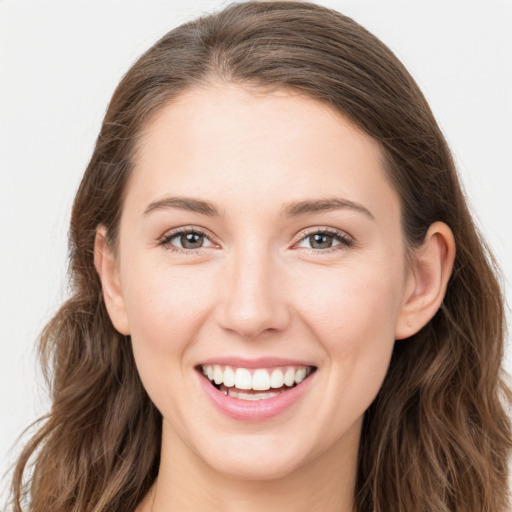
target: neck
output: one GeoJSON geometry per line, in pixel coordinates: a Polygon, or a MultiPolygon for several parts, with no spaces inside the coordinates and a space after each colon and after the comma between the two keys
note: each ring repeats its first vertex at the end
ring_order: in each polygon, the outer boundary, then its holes
{"type": "Polygon", "coordinates": [[[167,512],[178,510],[182,512],[197,511],[212,512],[221,510],[225,512],[281,512],[285,510],[293,510],[297,512],[353,512],[359,431],[351,439],[343,438],[326,452],[319,455],[282,477],[265,480],[239,479],[235,476],[219,473],[187,448],[175,434],[166,429],[164,424],[161,464],[158,479],[141,510],[153,512],[167,512]]]}

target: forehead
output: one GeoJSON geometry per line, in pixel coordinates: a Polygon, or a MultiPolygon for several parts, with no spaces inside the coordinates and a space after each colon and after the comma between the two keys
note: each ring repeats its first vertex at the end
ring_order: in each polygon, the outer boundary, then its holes
{"type": "Polygon", "coordinates": [[[166,194],[196,196],[212,200],[225,200],[240,208],[249,203],[281,206],[284,202],[311,198],[320,198],[335,194],[361,202],[370,202],[383,195],[397,203],[397,198],[386,177],[383,153],[377,141],[363,132],[344,116],[326,105],[297,93],[282,90],[264,94],[252,92],[233,85],[220,84],[209,87],[190,90],[161,109],[148,125],[142,135],[134,163],[134,170],[127,196],[146,204],[166,194]]]}

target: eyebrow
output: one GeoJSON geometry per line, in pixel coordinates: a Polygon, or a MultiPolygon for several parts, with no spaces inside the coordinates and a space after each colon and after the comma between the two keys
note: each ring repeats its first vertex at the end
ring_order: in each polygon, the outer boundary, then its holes
{"type": "MultiPolygon", "coordinates": [[[[281,211],[281,216],[288,217],[294,217],[313,213],[317,213],[342,209],[351,209],[362,213],[374,220],[373,214],[361,204],[349,200],[338,198],[326,198],[328,199],[304,200],[285,204],[281,211]]],[[[188,197],[167,197],[150,203],[145,210],[145,215],[157,210],[176,209],[198,213],[208,216],[215,217],[220,216],[220,212],[216,205],[212,202],[188,197]]]]}
{"type": "Polygon", "coordinates": [[[152,202],[147,207],[144,212],[146,215],[157,210],[163,210],[172,208],[182,210],[194,212],[209,216],[220,216],[220,213],[217,207],[211,202],[187,197],[166,197],[166,198],[152,202]]]}
{"type": "Polygon", "coordinates": [[[288,217],[295,216],[299,216],[312,213],[316,213],[330,211],[341,209],[351,209],[362,213],[374,220],[375,218],[371,212],[367,208],[360,204],[349,200],[338,198],[326,198],[328,199],[308,200],[293,202],[284,206],[281,214],[288,217]]]}

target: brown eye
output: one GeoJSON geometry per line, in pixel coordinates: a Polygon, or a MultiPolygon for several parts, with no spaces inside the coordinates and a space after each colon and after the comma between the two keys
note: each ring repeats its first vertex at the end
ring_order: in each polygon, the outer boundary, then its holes
{"type": "Polygon", "coordinates": [[[190,230],[180,230],[168,235],[161,241],[161,245],[166,246],[167,248],[172,250],[191,251],[208,247],[212,247],[214,245],[206,235],[200,231],[190,230]]]}
{"type": "Polygon", "coordinates": [[[327,249],[333,246],[334,238],[333,236],[325,233],[319,233],[321,234],[316,234],[308,236],[310,247],[314,249],[327,249]]]}
{"type": "Polygon", "coordinates": [[[354,244],[352,238],[345,233],[338,230],[320,229],[312,234],[307,234],[293,247],[298,248],[304,248],[320,252],[328,252],[329,249],[341,249],[350,247],[354,244]]]}
{"type": "Polygon", "coordinates": [[[179,238],[180,242],[182,248],[187,249],[197,249],[203,246],[204,240],[204,235],[197,233],[191,232],[189,233],[181,234],[179,238]]]}

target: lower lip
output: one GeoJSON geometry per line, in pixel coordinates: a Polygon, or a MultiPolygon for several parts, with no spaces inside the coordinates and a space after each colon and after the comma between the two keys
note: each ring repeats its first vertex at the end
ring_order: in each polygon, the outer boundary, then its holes
{"type": "Polygon", "coordinates": [[[235,420],[253,422],[263,421],[274,417],[280,414],[297,402],[307,389],[313,376],[311,375],[299,384],[289,390],[285,391],[274,397],[253,401],[238,399],[225,394],[215,388],[206,377],[199,373],[200,384],[215,407],[223,414],[235,420]]]}

